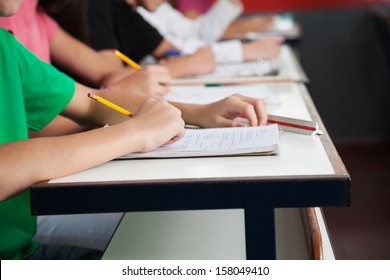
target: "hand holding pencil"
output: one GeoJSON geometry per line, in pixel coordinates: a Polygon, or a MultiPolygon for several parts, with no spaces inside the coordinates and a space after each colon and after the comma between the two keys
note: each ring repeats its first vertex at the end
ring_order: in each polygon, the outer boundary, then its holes
{"type": "Polygon", "coordinates": [[[124,62],[137,71],[134,75],[143,76],[149,76],[149,85],[154,85],[154,93],[158,96],[153,96],[155,94],[149,95],[151,94],[144,94],[146,95],[160,98],[168,92],[172,92],[171,88],[167,87],[168,84],[170,84],[172,79],[170,75],[169,70],[165,66],[159,65],[155,65],[147,66],[144,68],[130,58],[124,54],[117,50],[114,50],[114,54],[124,62]]]}
{"type": "Polygon", "coordinates": [[[137,110],[137,115],[133,115],[133,113],[121,107],[106,99],[91,93],[90,92],[87,96],[92,99],[109,107],[123,114],[134,118],[129,122],[123,125],[132,125],[132,130],[137,132],[137,135],[146,136],[147,138],[142,141],[142,145],[139,149],[140,152],[145,152],[150,151],[162,145],[174,143],[185,135],[184,125],[184,121],[181,116],[181,111],[163,99],[147,98],[137,110]]]}

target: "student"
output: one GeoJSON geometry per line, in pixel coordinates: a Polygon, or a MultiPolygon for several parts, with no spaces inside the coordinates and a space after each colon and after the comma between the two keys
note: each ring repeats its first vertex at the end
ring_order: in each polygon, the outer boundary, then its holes
{"type": "MultiPolygon", "coordinates": [[[[99,1],[88,1],[89,8],[87,12],[90,20],[89,31],[87,35],[79,38],[90,45],[111,61],[118,64],[123,64],[117,57],[113,55],[113,49],[119,50],[137,62],[139,62],[149,54],[158,59],[164,58],[166,52],[174,48],[172,44],[166,40],[135,11],[132,6],[126,4],[125,0],[101,0],[99,1]]],[[[181,58],[174,61],[169,61],[165,66],[169,69],[171,76],[175,78],[203,74],[211,72],[215,67],[215,60],[210,47],[207,46],[200,49],[193,55],[181,58]]],[[[60,9],[56,9],[57,3],[64,1],[46,0],[40,0],[39,5],[43,7],[50,15],[62,25],[66,27],[68,32],[75,35],[78,27],[66,25],[67,19],[63,18],[68,14],[73,14],[73,10],[77,8],[77,4],[84,2],[80,0],[70,0],[63,4],[60,9]]],[[[83,16],[74,20],[80,25],[82,22],[83,16]]]]}
{"type": "MultiPolygon", "coordinates": [[[[157,60],[163,58],[168,50],[176,48],[167,40],[154,28],[141,17],[135,10],[136,6],[142,1],[133,1],[117,0],[102,0],[100,1],[89,1],[89,13],[88,13],[91,42],[91,46],[100,51],[107,54],[108,57],[112,57],[111,50],[117,48],[136,61],[140,61],[151,53],[157,60]]],[[[164,64],[170,71],[172,77],[184,77],[210,73],[215,67],[215,58],[209,45],[201,48],[192,55],[168,61],[164,64]]]]}
{"type": "MultiPolygon", "coordinates": [[[[145,28],[149,25],[133,9],[138,6],[142,6],[150,11],[154,11],[163,1],[131,0],[105,0],[103,1],[89,1],[89,13],[91,37],[92,46],[100,50],[107,50],[115,48],[115,41],[118,41],[126,53],[138,59],[137,52],[148,49],[143,47],[154,39],[146,39],[145,36],[151,36],[154,32],[157,38],[162,36],[149,26],[150,32],[145,28]],[[132,21],[137,17],[139,21],[132,21]],[[122,43],[126,41],[128,45],[122,43]],[[143,25],[142,32],[140,30],[143,25]]],[[[216,60],[220,62],[228,61],[232,54],[231,52],[225,51],[220,55],[221,59],[216,59],[218,54],[223,49],[214,47],[215,52],[207,58],[199,58],[198,53],[204,51],[204,48],[210,49],[210,46],[199,46],[199,48],[187,56],[183,56],[172,60],[168,60],[165,65],[170,69],[173,77],[182,76],[174,74],[176,71],[171,68],[174,64],[183,71],[191,70],[183,76],[191,76],[209,72],[211,69],[205,66],[210,61],[216,60]],[[207,68],[209,71],[202,71],[207,68]]],[[[253,60],[260,58],[268,59],[275,56],[278,52],[281,39],[274,38],[267,41],[263,47],[264,42],[257,42],[248,44],[238,50],[234,61],[253,60]],[[268,50],[262,53],[264,49],[268,50]]],[[[165,37],[153,52],[154,57],[161,57],[164,53],[170,49],[175,49],[177,48],[165,37]]]]}
{"type": "MultiPolygon", "coordinates": [[[[173,77],[192,76],[209,72],[214,68],[214,62],[236,62],[245,60],[266,59],[275,57],[279,51],[280,38],[271,38],[242,45],[239,40],[215,44],[210,48],[204,41],[190,40],[185,43],[186,47],[177,42],[171,41],[172,37],[164,38],[132,9],[140,5],[145,6],[149,10],[155,10],[162,1],[114,0],[104,0],[102,1],[90,1],[89,5],[90,33],[82,38],[90,38],[90,44],[109,58],[118,61],[112,54],[112,49],[119,49],[137,62],[150,53],[157,58],[163,57],[169,50],[176,49],[184,50],[186,56],[173,60],[164,60],[165,64],[170,70],[173,77]]],[[[68,5],[63,4],[62,8],[56,8],[56,1],[41,0],[40,5],[73,34],[75,34],[74,24],[70,25],[66,14],[72,14],[75,7],[70,0],[68,5]]],[[[182,23],[179,19],[178,26],[182,23]]]]}
{"type": "Polygon", "coordinates": [[[199,17],[201,15],[207,12],[212,6],[214,1],[212,0],[199,0],[195,1],[191,0],[177,0],[175,4],[176,4],[178,10],[184,14],[187,17],[191,19],[195,19],[199,17]]]}
{"type": "MultiPolygon", "coordinates": [[[[66,32],[38,6],[38,0],[26,0],[22,5],[20,9],[16,15],[5,18],[0,18],[0,26],[7,30],[11,31],[20,42],[41,59],[48,63],[52,62],[57,66],[81,81],[96,87],[100,87],[104,85],[119,88],[124,88],[131,93],[144,94],[156,97],[160,97],[167,93],[169,84],[171,80],[168,70],[162,66],[149,66],[140,71],[135,71],[131,68],[123,67],[116,63],[110,63],[88,46],[74,38],[66,32]],[[125,78],[125,81],[119,82],[125,78]]],[[[80,5],[84,2],[80,0],[80,5]]]]}
{"type": "MultiPolygon", "coordinates": [[[[0,157],[2,161],[0,168],[0,259],[40,258],[39,244],[32,241],[36,228],[36,218],[30,215],[28,186],[39,181],[59,177],[83,170],[129,152],[151,150],[172,138],[179,139],[183,134],[183,121],[180,116],[180,111],[162,100],[149,99],[144,102],[142,107],[138,108],[136,116],[129,120],[88,100],[85,95],[90,89],[81,86],[49,65],[45,64],[23,48],[9,33],[0,28],[0,70],[2,74],[0,85],[0,113],[1,119],[0,142],[0,157]],[[28,129],[39,130],[61,112],[67,117],[100,127],[105,123],[121,123],[107,127],[67,136],[28,139],[28,129]],[[154,118],[158,114],[160,118],[154,118]]],[[[53,247],[42,247],[49,258],[75,258],[74,252],[78,252],[78,249],[57,246],[52,254],[53,247]]],[[[0,0],[0,15],[8,15],[14,12],[19,1],[0,0]]],[[[110,95],[112,97],[122,95],[118,92],[110,95]]],[[[97,93],[105,96],[110,92],[102,92],[97,93]]],[[[90,258],[90,255],[82,253],[84,258],[90,258]]],[[[125,104],[130,108],[130,104],[125,104]]]]}
{"type": "MultiPolygon", "coordinates": [[[[169,26],[170,33],[173,33],[180,37],[185,36],[187,32],[193,37],[195,37],[203,41],[211,43],[220,40],[227,29],[242,12],[242,5],[237,5],[231,1],[217,1],[213,7],[205,14],[194,20],[188,18],[166,1],[156,3],[153,7],[150,3],[146,8],[142,6],[137,7],[137,11],[143,16],[148,11],[153,11],[154,14],[161,15],[168,9],[172,9],[183,18],[181,21],[181,25],[169,26]]],[[[147,2],[143,3],[147,5],[147,2]]],[[[179,17],[176,14],[175,17],[179,17]]]]}
{"type": "MultiPolygon", "coordinates": [[[[168,70],[162,66],[156,66],[146,67],[141,71],[136,72],[116,64],[107,62],[94,50],[68,35],[64,30],[41,9],[37,7],[37,0],[24,0],[17,14],[13,16],[0,18],[0,26],[9,31],[27,48],[44,61],[49,63],[53,60],[56,65],[70,74],[96,87],[106,85],[112,88],[123,89],[129,94],[144,94],[148,96],[160,97],[167,92],[166,84],[170,82],[170,76],[168,70]]],[[[33,239],[47,244],[60,244],[78,246],[100,250],[104,249],[122,215],[121,213],[103,213],[105,214],[81,215],[39,216],[37,220],[37,233],[33,239]]],[[[84,131],[85,127],[63,116],[57,116],[53,121],[38,132],[30,130],[28,135],[31,137],[64,135],[84,131]]]]}
{"type": "MultiPolygon", "coordinates": [[[[16,15],[4,18],[0,18],[0,26],[12,32],[18,40],[41,59],[49,63],[52,61],[59,67],[76,78],[94,87],[109,86],[112,88],[124,89],[130,94],[143,94],[154,97],[160,97],[167,93],[168,88],[171,78],[167,68],[160,66],[155,66],[145,67],[143,70],[136,72],[133,69],[122,67],[116,63],[111,63],[106,60],[95,51],[72,37],[59,27],[56,22],[46,15],[41,9],[37,9],[37,0],[25,0],[19,11],[16,15]]],[[[85,127],[78,125],[65,117],[59,116],[50,124],[43,129],[39,134],[44,136],[59,135],[57,128],[61,127],[61,133],[69,133],[81,131],[85,129],[85,127]]]]}
{"type": "MultiPolygon", "coordinates": [[[[208,22],[208,29],[204,28],[203,21],[199,20],[195,21],[188,19],[166,2],[158,4],[153,0],[143,0],[144,7],[138,7],[137,11],[168,40],[186,56],[195,52],[200,48],[208,44],[208,41],[202,33],[212,34],[214,29],[217,29],[219,25],[218,15],[222,17],[229,14],[229,6],[230,1],[223,1],[219,3],[228,5],[226,9],[219,5],[212,10],[214,22],[208,22]],[[222,11],[224,15],[218,14],[222,11]]],[[[260,40],[255,40],[251,42],[241,43],[241,40],[226,40],[222,42],[215,42],[211,44],[217,63],[238,62],[262,59],[273,59],[279,54],[282,37],[267,37],[260,40]]],[[[221,37],[223,30],[219,36],[209,36],[212,37],[221,37]]]]}
{"type": "MultiPolygon", "coordinates": [[[[189,18],[180,8],[180,4],[175,10],[187,20],[186,26],[188,26],[193,30],[190,30],[192,34],[202,40],[210,43],[221,39],[226,31],[229,27],[241,14],[243,10],[242,5],[238,4],[233,0],[222,0],[220,1],[216,1],[214,5],[209,9],[205,9],[205,13],[195,18],[189,18]]],[[[168,5],[173,8],[175,7],[174,2],[171,6],[168,2],[164,2],[159,6],[164,6],[168,5]]],[[[197,1],[190,4],[192,5],[199,5],[203,1],[197,1]]],[[[171,27],[174,28],[180,28],[178,27],[171,27]]],[[[160,7],[157,11],[159,12],[160,7]]]]}
{"type": "MultiPolygon", "coordinates": [[[[25,0],[17,14],[13,16],[5,18],[0,18],[0,26],[9,30],[27,47],[38,55],[42,59],[48,62],[50,61],[50,51],[54,61],[63,68],[67,69],[64,64],[69,64],[79,72],[84,69],[89,75],[99,67],[99,63],[90,64],[85,61],[85,56],[91,56],[98,63],[99,57],[96,58],[96,53],[72,38],[65,32],[49,17],[41,10],[36,8],[36,0],[25,0]],[[76,53],[83,53],[80,56],[74,55],[76,53]],[[88,66],[94,68],[89,71],[88,66]]],[[[110,214],[78,215],[44,216],[38,218],[38,230],[35,239],[46,243],[51,243],[77,245],[81,245],[96,249],[102,249],[104,248],[121,216],[121,213],[112,213],[110,214]]],[[[60,116],[39,132],[30,131],[30,137],[45,136],[51,136],[71,133],[80,131],[85,128],[65,118],[60,116]],[[64,129],[69,126],[68,130],[64,129]]],[[[133,81],[136,86],[138,81],[142,85],[142,80],[147,81],[152,89],[163,87],[157,83],[153,83],[153,75],[144,77],[134,74],[126,80],[133,81]]],[[[140,87],[136,92],[143,94],[149,89],[140,87]]],[[[112,84],[110,88],[116,88],[118,84],[112,84]]],[[[126,90],[130,94],[133,92],[126,86],[126,90]]],[[[146,74],[151,73],[147,71],[140,71],[146,74]]],[[[165,74],[162,70],[160,75],[165,74]]]]}
{"type": "MultiPolygon", "coordinates": [[[[175,104],[180,110],[160,99],[129,95],[121,91],[106,90],[96,91],[77,83],[51,66],[43,62],[29,52],[9,33],[0,28],[0,70],[3,74],[0,78],[0,117],[2,123],[0,133],[0,157],[2,161],[0,168],[0,254],[0,259],[17,259],[43,257],[34,255],[40,245],[32,241],[36,228],[36,219],[30,213],[29,196],[28,187],[36,182],[68,175],[91,167],[130,152],[142,152],[149,151],[165,143],[169,144],[178,140],[184,135],[184,120],[203,126],[237,126],[242,125],[233,119],[244,114],[249,120],[250,125],[260,125],[266,122],[265,106],[261,101],[237,95],[218,102],[206,105],[175,104]],[[108,124],[110,126],[69,135],[28,139],[28,130],[40,130],[60,113],[78,122],[98,127],[108,124]],[[131,119],[86,98],[86,94],[92,91],[136,113],[131,119]]],[[[0,0],[0,16],[10,16],[16,13],[23,0],[0,0]]],[[[74,258],[69,252],[59,258],[74,258]]],[[[61,247],[56,247],[55,251],[61,251],[61,247]]]]}
{"type": "Polygon", "coordinates": [[[243,11],[243,5],[242,0],[218,0],[214,1],[210,0],[201,0],[197,1],[187,0],[177,0],[175,1],[168,1],[186,17],[201,26],[200,28],[204,30],[203,34],[210,34],[207,36],[202,38],[202,40],[207,40],[207,38],[214,40],[233,38],[241,37],[250,32],[264,32],[274,22],[274,15],[253,15],[239,18],[243,11]],[[214,24],[211,28],[209,27],[212,22],[220,24],[214,24]],[[209,28],[214,32],[207,32],[209,28]],[[216,37],[211,35],[219,35],[216,37]]]}

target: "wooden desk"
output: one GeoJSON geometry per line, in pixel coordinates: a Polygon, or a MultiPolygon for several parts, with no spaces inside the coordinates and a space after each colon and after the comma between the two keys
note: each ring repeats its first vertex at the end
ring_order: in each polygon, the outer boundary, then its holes
{"type": "Polygon", "coordinates": [[[32,213],[37,215],[81,213],[151,211],[218,209],[244,209],[245,217],[246,259],[276,259],[275,240],[274,209],[288,207],[332,206],[348,206],[350,202],[350,178],[323,125],[304,85],[278,83],[266,85],[276,92],[282,101],[281,105],[269,106],[269,113],[319,121],[321,129],[325,132],[323,136],[309,136],[285,132],[281,133],[280,154],[275,156],[195,158],[144,160],[120,160],[112,161],[74,175],[33,186],[31,190],[32,213]]]}

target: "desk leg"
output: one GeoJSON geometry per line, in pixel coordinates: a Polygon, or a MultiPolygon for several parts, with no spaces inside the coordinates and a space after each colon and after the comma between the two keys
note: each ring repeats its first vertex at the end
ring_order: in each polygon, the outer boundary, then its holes
{"type": "Polygon", "coordinates": [[[245,208],[245,219],[246,251],[247,259],[250,260],[262,260],[260,259],[269,260],[276,259],[275,218],[275,212],[274,208],[245,208]]]}

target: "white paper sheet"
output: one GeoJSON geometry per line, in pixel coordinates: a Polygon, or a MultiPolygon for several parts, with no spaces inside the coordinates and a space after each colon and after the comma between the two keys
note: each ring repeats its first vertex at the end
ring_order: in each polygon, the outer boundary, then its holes
{"type": "Polygon", "coordinates": [[[278,125],[270,125],[260,127],[242,127],[236,128],[232,127],[226,128],[198,129],[188,129],[185,136],[174,144],[162,146],[153,151],[145,153],[134,153],[127,155],[121,158],[143,158],[178,157],[211,156],[245,154],[275,153],[278,148],[279,138],[278,125]]]}
{"type": "Polygon", "coordinates": [[[268,104],[280,104],[280,100],[279,97],[265,86],[263,85],[234,85],[230,86],[218,86],[212,87],[196,86],[192,86],[172,87],[172,93],[166,95],[165,99],[169,101],[185,103],[202,104],[206,104],[218,101],[237,93],[246,96],[259,99],[263,99],[268,104]]]}

